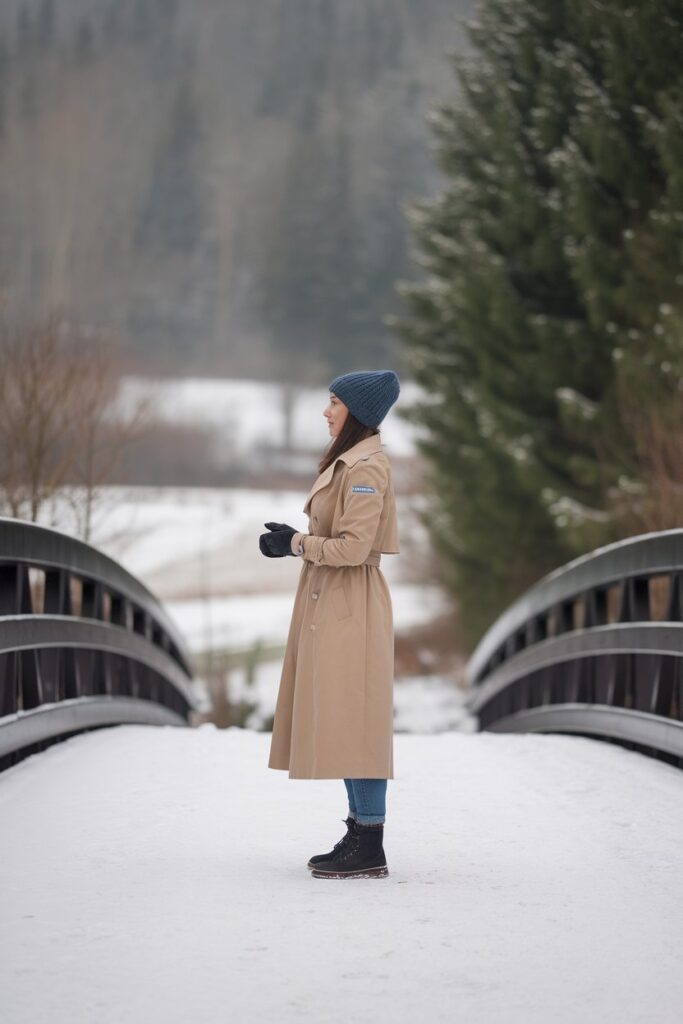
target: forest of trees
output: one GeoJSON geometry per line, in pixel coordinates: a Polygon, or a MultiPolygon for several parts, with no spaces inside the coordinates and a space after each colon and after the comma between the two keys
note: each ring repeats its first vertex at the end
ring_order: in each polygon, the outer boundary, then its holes
{"type": "Polygon", "coordinates": [[[469,57],[457,60],[458,101],[440,106],[433,119],[439,161],[448,183],[439,198],[417,204],[412,216],[426,277],[403,287],[407,311],[398,323],[412,371],[428,397],[410,415],[428,430],[423,445],[433,481],[434,506],[428,518],[447,583],[460,600],[464,628],[471,644],[509,601],[544,574],[573,556],[620,537],[683,524],[683,8],[677,0],[601,0],[483,0],[470,31],[469,57]]]}
{"type": "Polygon", "coordinates": [[[426,399],[405,413],[420,428],[432,506],[427,517],[445,584],[459,600],[464,634],[471,645],[500,611],[537,578],[576,555],[628,534],[679,526],[683,521],[683,13],[679,0],[419,0],[231,0],[183,5],[176,0],[6,0],[0,7],[0,312],[11,333],[58,314],[120,344],[154,372],[215,373],[318,385],[328,373],[386,364],[421,384],[426,399]],[[464,35],[459,17],[477,11],[464,35]]]}
{"type": "Polygon", "coordinates": [[[179,2],[175,0],[4,0],[0,8],[0,308],[19,320],[61,309],[67,316],[119,334],[144,366],[159,371],[320,380],[321,375],[357,363],[378,364],[402,358],[400,349],[382,317],[399,306],[393,282],[409,270],[409,234],[400,203],[435,190],[439,176],[429,152],[428,109],[450,80],[446,53],[460,38],[459,16],[471,8],[471,0],[240,0],[179,2]]]}

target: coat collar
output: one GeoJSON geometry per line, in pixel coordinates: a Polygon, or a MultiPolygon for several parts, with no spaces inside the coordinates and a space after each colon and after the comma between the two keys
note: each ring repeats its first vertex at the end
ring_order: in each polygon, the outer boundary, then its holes
{"type": "Polygon", "coordinates": [[[347,465],[352,466],[358,461],[365,456],[382,450],[382,444],[379,434],[374,434],[360,441],[351,448],[339,455],[338,458],[344,461],[347,465]]]}
{"type": "Polygon", "coordinates": [[[340,460],[345,462],[349,466],[353,466],[361,459],[371,454],[382,451],[381,439],[379,434],[373,434],[357,443],[352,447],[339,455],[318,477],[308,495],[303,509],[304,513],[308,512],[312,497],[320,490],[325,487],[331,482],[336,464],[340,460]]]}

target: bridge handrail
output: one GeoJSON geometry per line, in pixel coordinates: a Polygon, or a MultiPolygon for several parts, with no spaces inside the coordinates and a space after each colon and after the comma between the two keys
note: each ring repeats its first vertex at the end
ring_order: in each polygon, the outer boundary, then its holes
{"type": "Polygon", "coordinates": [[[665,531],[643,534],[604,546],[577,558],[549,573],[512,603],[485,633],[469,659],[466,670],[467,679],[470,685],[476,685],[488,672],[492,660],[510,639],[531,620],[548,613],[560,604],[577,598],[589,591],[612,586],[632,577],[651,577],[683,570],[683,529],[672,529],[665,531]]]}
{"type": "Polygon", "coordinates": [[[187,725],[199,702],[192,686],[192,660],[183,637],[159,601],[145,585],[113,559],[88,544],[51,528],[0,516],[0,772],[20,759],[76,732],[118,724],[187,725]]]}
{"type": "Polygon", "coordinates": [[[473,653],[465,671],[470,687],[466,705],[478,718],[479,729],[501,732],[522,731],[575,732],[629,745],[683,767],[683,712],[680,699],[680,681],[683,677],[683,528],[640,535],[597,549],[548,574],[513,603],[490,627],[473,653]],[[653,588],[652,580],[661,581],[663,589],[653,588]]]}
{"type": "Polygon", "coordinates": [[[11,518],[0,516],[0,564],[19,564],[42,569],[56,569],[100,584],[124,597],[147,613],[172,640],[180,662],[187,673],[192,674],[192,660],[183,637],[157,598],[146,586],[119,563],[96,548],[81,540],[44,526],[11,518]]]}

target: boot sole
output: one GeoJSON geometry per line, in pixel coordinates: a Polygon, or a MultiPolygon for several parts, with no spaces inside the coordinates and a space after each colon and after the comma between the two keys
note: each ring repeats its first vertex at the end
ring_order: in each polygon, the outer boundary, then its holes
{"type": "Polygon", "coordinates": [[[312,870],[312,877],[319,878],[337,879],[360,878],[380,878],[387,877],[389,873],[386,866],[348,872],[329,871],[325,871],[314,868],[312,870]]]}

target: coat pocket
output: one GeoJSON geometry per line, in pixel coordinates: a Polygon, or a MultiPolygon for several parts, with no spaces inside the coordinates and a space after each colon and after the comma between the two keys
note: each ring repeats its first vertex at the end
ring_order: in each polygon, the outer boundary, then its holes
{"type": "Polygon", "coordinates": [[[349,606],[343,586],[337,586],[331,590],[332,603],[337,619],[343,619],[351,617],[351,610],[349,606]]]}

